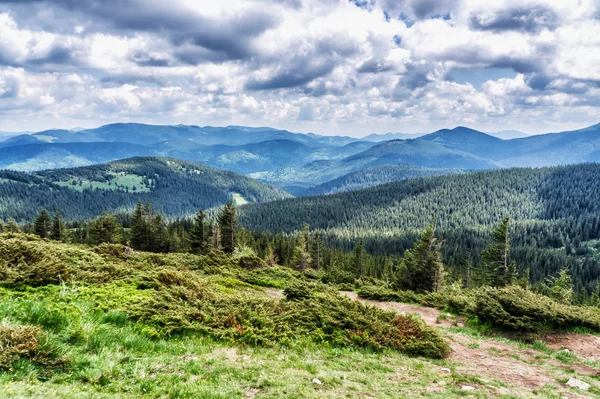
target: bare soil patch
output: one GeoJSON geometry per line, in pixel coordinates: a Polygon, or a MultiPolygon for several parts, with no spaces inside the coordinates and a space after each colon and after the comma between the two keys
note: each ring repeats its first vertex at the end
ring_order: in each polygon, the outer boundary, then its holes
{"type": "MultiPolygon", "coordinates": [[[[456,371],[460,374],[500,381],[512,387],[527,390],[541,389],[546,386],[552,386],[569,393],[562,396],[573,399],[590,397],[582,392],[575,391],[557,381],[576,375],[590,376],[597,375],[597,370],[574,360],[572,364],[566,365],[554,359],[549,359],[547,354],[528,348],[488,339],[484,340],[453,332],[444,328],[444,335],[449,339],[453,352],[448,359],[457,365],[456,371]]],[[[359,297],[356,293],[344,291],[342,295],[382,309],[404,313],[418,313],[428,325],[439,327],[457,326],[457,321],[441,316],[442,312],[437,309],[394,302],[381,302],[359,297]]],[[[549,335],[543,339],[552,350],[566,348],[581,357],[590,360],[600,360],[600,337],[571,334],[549,335]]]]}

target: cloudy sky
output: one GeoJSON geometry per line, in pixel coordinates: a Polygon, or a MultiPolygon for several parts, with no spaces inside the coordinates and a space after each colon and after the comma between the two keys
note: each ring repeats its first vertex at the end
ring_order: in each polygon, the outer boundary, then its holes
{"type": "Polygon", "coordinates": [[[298,131],[354,135],[388,132],[426,132],[437,128],[464,125],[488,131],[517,129],[532,133],[566,130],[600,122],[600,0],[208,0],[32,0],[0,1],[0,130],[15,131],[95,126],[120,121],[172,124],[273,126],[298,131]]]}

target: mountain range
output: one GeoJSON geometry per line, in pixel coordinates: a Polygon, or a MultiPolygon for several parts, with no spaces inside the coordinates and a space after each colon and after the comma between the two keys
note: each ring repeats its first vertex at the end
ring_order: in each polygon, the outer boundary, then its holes
{"type": "MultiPolygon", "coordinates": [[[[206,126],[160,126],[128,123],[107,125],[94,129],[70,130],[48,130],[32,134],[22,134],[0,142],[0,168],[27,171],[91,165],[136,156],[155,156],[176,158],[200,163],[216,168],[235,171],[283,188],[294,194],[328,191],[310,189],[337,180],[330,192],[345,191],[355,186],[339,187],[339,181],[351,181],[357,177],[353,174],[387,165],[409,165],[415,168],[423,168],[418,175],[428,175],[433,168],[438,170],[434,174],[454,173],[458,171],[493,169],[517,166],[538,167],[600,161],[600,124],[579,130],[522,137],[522,132],[508,131],[493,133],[498,136],[518,138],[503,139],[480,131],[461,126],[418,136],[401,134],[371,135],[361,139],[344,136],[325,136],[297,133],[265,127],[254,128],[239,126],[216,127],[206,126]]],[[[377,170],[362,182],[360,187],[388,182],[390,178],[402,178],[403,173],[381,173],[377,170]]]]}

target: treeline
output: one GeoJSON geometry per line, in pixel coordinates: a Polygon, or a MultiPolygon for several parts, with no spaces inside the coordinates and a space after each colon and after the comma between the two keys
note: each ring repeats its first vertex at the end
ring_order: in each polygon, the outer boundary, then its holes
{"type": "MultiPolygon", "coordinates": [[[[332,283],[349,289],[357,285],[375,284],[417,292],[434,292],[445,286],[455,284],[467,288],[491,286],[500,287],[516,284],[557,296],[569,296],[569,301],[585,302],[598,295],[599,284],[591,286],[573,284],[573,278],[582,267],[560,264],[557,272],[544,277],[526,265],[518,265],[512,243],[510,217],[505,217],[488,234],[486,244],[480,253],[476,254],[479,260],[476,264],[470,256],[457,266],[448,265],[443,259],[446,243],[437,229],[437,220],[426,226],[402,255],[370,255],[362,238],[350,252],[332,246],[328,237],[318,230],[311,230],[307,223],[298,234],[275,234],[267,232],[249,231],[238,226],[238,210],[231,201],[210,217],[201,209],[194,217],[170,221],[150,204],[138,202],[134,212],[120,215],[104,214],[90,221],[66,224],[59,211],[51,215],[45,210],[41,211],[32,224],[23,226],[24,230],[48,239],[91,245],[120,243],[137,250],[153,252],[188,252],[200,254],[215,252],[230,255],[244,267],[255,268],[279,264],[313,276],[326,283],[332,283]]],[[[13,220],[6,224],[0,224],[0,231],[16,232],[21,229],[13,220]]]]}

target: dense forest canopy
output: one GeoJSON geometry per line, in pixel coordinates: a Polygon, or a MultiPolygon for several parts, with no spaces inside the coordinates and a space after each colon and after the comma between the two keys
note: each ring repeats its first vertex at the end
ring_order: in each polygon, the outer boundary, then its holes
{"type": "Polygon", "coordinates": [[[53,212],[59,209],[67,220],[88,219],[99,215],[103,212],[120,212],[131,211],[139,200],[145,202],[150,201],[168,217],[177,217],[195,213],[198,208],[208,208],[224,204],[233,197],[242,202],[258,202],[284,198],[290,195],[281,190],[233,172],[219,170],[190,162],[165,158],[139,157],[99,165],[77,168],[51,170],[31,173],[0,171],[0,219],[7,220],[13,218],[19,222],[28,222],[43,208],[53,212]]]}
{"type": "Polygon", "coordinates": [[[539,281],[565,267],[572,269],[577,287],[594,290],[600,274],[599,240],[600,236],[600,185],[600,164],[582,164],[570,166],[537,169],[523,168],[480,172],[460,175],[412,179],[362,190],[332,195],[288,199],[270,203],[245,206],[240,210],[240,223],[250,229],[290,233],[300,231],[306,222],[322,235],[327,244],[350,251],[356,246],[359,239],[363,238],[367,252],[378,255],[401,254],[413,245],[419,231],[435,219],[439,233],[444,241],[443,251],[445,263],[458,269],[471,260],[476,266],[481,262],[480,255],[490,237],[490,229],[507,215],[513,222],[510,233],[513,241],[512,256],[521,272],[529,268],[533,281],[539,281]]]}

